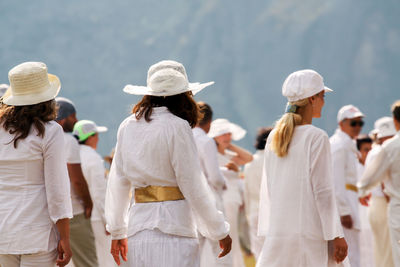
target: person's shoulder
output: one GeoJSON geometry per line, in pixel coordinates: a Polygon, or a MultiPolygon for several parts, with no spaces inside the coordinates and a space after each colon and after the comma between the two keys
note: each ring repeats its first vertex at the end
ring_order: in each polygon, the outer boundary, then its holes
{"type": "Polygon", "coordinates": [[[63,133],[63,129],[61,125],[54,121],[51,121],[44,123],[45,131],[54,132],[63,133]]]}
{"type": "Polygon", "coordinates": [[[388,152],[389,151],[396,150],[400,148],[400,138],[399,134],[396,134],[395,136],[387,140],[382,144],[382,148],[383,150],[388,152]]]}

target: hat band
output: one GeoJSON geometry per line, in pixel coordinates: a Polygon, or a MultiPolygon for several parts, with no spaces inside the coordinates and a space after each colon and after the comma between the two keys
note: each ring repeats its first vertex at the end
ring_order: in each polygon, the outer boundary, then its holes
{"type": "Polygon", "coordinates": [[[296,112],[298,108],[298,106],[297,105],[293,105],[289,103],[286,105],[285,113],[296,113],[296,112]]]}

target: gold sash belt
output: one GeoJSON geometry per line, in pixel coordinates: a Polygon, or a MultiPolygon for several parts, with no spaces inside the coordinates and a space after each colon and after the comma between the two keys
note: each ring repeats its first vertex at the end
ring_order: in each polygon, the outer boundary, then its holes
{"type": "Polygon", "coordinates": [[[154,186],[150,185],[150,186],[135,189],[135,202],[138,203],[157,202],[168,201],[183,200],[184,198],[183,194],[182,193],[178,187],[158,186],[154,186]]]}
{"type": "Polygon", "coordinates": [[[358,192],[358,190],[357,186],[356,186],[352,184],[346,184],[345,186],[347,190],[354,191],[354,192],[358,192]]]}

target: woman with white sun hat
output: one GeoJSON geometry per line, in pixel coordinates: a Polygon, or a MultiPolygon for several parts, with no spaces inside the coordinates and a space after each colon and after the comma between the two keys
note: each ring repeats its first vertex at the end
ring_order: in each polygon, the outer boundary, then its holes
{"type": "Polygon", "coordinates": [[[219,240],[222,250],[220,257],[230,252],[229,224],[225,221],[222,213],[218,211],[209,196],[211,192],[201,171],[191,128],[196,125],[199,112],[197,104],[192,97],[192,93],[196,93],[213,83],[189,83],[184,66],[176,61],[162,61],[148,68],[147,87],[128,85],[123,90],[129,94],[144,95],[141,101],[135,105],[130,116],[122,122],[119,128],[115,153],[109,176],[105,209],[108,230],[113,237],[111,251],[117,264],[121,264],[119,254],[126,261],[128,266],[161,266],[172,267],[199,266],[199,252],[197,234],[197,229],[205,236],[214,240],[219,240]],[[131,188],[135,199],[134,203],[129,209],[131,188]]]}
{"type": "Polygon", "coordinates": [[[0,107],[0,257],[0,266],[14,267],[21,266],[40,266],[44,267],[65,266],[69,261],[72,255],[69,243],[69,218],[72,218],[72,209],[70,195],[70,185],[63,148],[64,144],[63,130],[54,120],[56,116],[56,104],[54,99],[60,90],[61,85],[59,79],[54,75],[48,74],[46,64],[39,62],[27,62],[19,65],[10,70],[9,74],[10,86],[2,99],[2,103],[0,107]]]}
{"type": "Polygon", "coordinates": [[[232,140],[237,141],[241,139],[245,136],[246,132],[242,127],[227,120],[228,119],[219,119],[213,120],[208,135],[216,141],[218,152],[218,160],[221,170],[227,181],[227,188],[222,195],[225,216],[231,227],[231,236],[233,241],[232,248],[233,267],[239,267],[244,266],[244,259],[241,251],[239,237],[239,225],[238,218],[240,206],[244,203],[243,194],[244,185],[242,180],[239,176],[239,167],[253,160],[252,154],[239,146],[232,144],[232,140]]]}

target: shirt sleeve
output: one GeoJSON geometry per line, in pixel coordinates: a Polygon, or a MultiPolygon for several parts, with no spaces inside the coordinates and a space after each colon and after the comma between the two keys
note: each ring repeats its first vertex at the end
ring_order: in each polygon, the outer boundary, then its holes
{"type": "Polygon", "coordinates": [[[352,212],[350,205],[348,203],[346,195],[345,169],[346,167],[346,151],[341,148],[332,153],[333,175],[333,179],[335,187],[335,193],[339,212],[340,216],[350,215],[352,212]]]}
{"type": "Polygon", "coordinates": [[[104,224],[106,224],[105,217],[105,197],[106,193],[107,183],[105,176],[105,169],[102,160],[97,155],[93,155],[89,169],[90,180],[91,184],[90,187],[91,191],[90,192],[92,199],[95,204],[104,224]]]}
{"type": "Polygon", "coordinates": [[[207,171],[208,178],[208,182],[219,192],[221,192],[226,184],[225,178],[223,176],[220,170],[218,163],[217,153],[218,153],[216,145],[214,141],[215,140],[210,139],[208,143],[207,141],[204,147],[204,151],[206,156],[204,160],[205,167],[207,171]]]}
{"type": "Polygon", "coordinates": [[[311,146],[310,161],[310,179],[312,186],[315,202],[321,222],[323,234],[325,240],[332,240],[337,237],[343,237],[343,230],[341,225],[336,202],[332,173],[332,165],[330,147],[328,136],[324,135],[320,135],[311,146]]]}
{"type": "Polygon", "coordinates": [[[66,160],[64,152],[64,140],[62,128],[58,124],[53,127],[46,129],[43,147],[44,173],[46,196],[47,197],[48,209],[51,220],[55,223],[61,219],[73,217],[70,190],[70,182],[67,169],[66,160]]]}
{"type": "Polygon", "coordinates": [[[189,124],[187,122],[174,126],[174,131],[171,131],[169,138],[169,150],[171,162],[176,175],[177,183],[181,191],[191,208],[196,221],[198,225],[198,229],[202,235],[213,240],[220,240],[226,237],[229,232],[229,224],[225,221],[224,216],[221,212],[216,209],[216,204],[213,200],[211,191],[206,182],[206,180],[201,171],[199,163],[199,159],[194,139],[189,124]]]}
{"type": "Polygon", "coordinates": [[[123,159],[121,151],[123,144],[123,127],[120,128],[118,132],[115,154],[111,167],[107,185],[105,205],[105,216],[107,224],[107,231],[110,232],[113,240],[118,240],[127,238],[128,224],[128,213],[130,201],[131,183],[127,177],[123,169],[123,159]]]}
{"type": "Polygon", "coordinates": [[[66,155],[67,158],[66,159],[68,164],[79,164],[81,163],[80,156],[80,148],[77,140],[70,134],[64,134],[65,141],[66,155]]]}
{"type": "Polygon", "coordinates": [[[389,168],[392,162],[390,158],[384,149],[381,149],[377,155],[368,163],[364,172],[362,178],[357,185],[359,189],[359,196],[362,197],[367,195],[368,190],[373,188],[387,176],[385,175],[389,168]]]}

